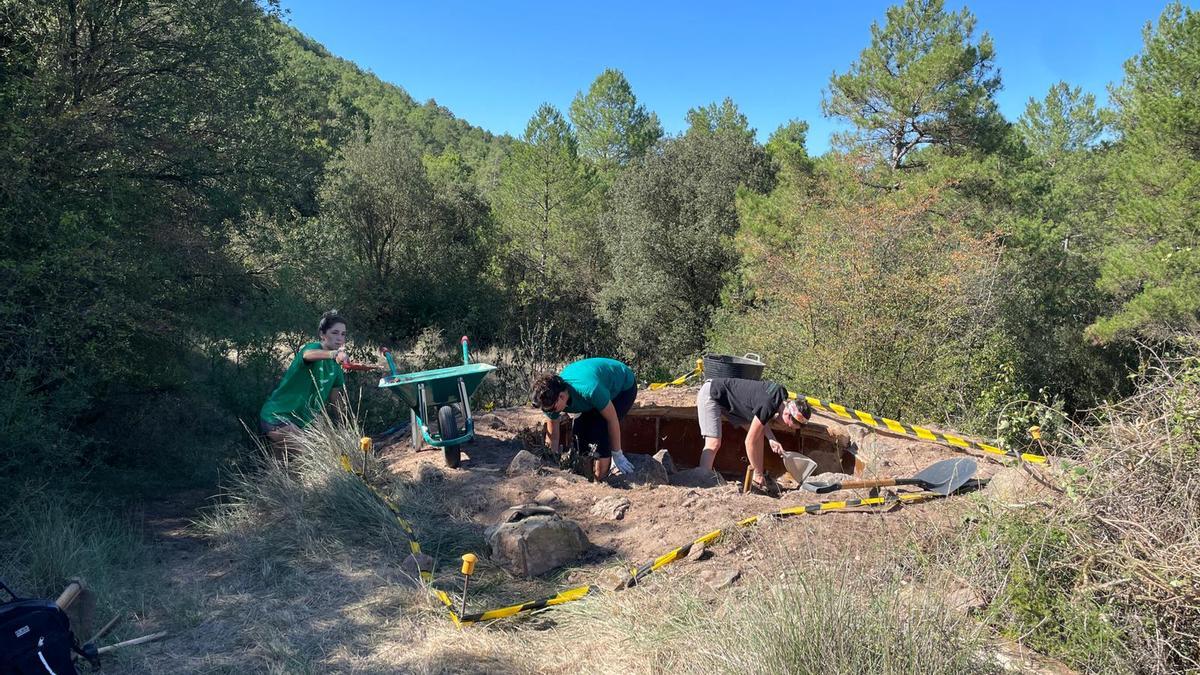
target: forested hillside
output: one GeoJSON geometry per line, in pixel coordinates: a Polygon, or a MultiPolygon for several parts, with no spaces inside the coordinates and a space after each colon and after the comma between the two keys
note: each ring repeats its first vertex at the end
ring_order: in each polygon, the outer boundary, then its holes
{"type": "Polygon", "coordinates": [[[508,141],[470,126],[431,101],[425,105],[322,49],[253,2],[232,1],[181,6],[171,3],[5,3],[3,14],[3,221],[3,359],[0,472],[10,477],[136,463],[146,454],[171,455],[181,445],[221,444],[238,436],[237,417],[252,419],[277,370],[273,347],[310,331],[321,307],[348,306],[361,327],[396,341],[459,311],[443,298],[480,282],[474,261],[491,222],[478,185],[491,181],[508,141]],[[338,190],[356,190],[354,167],[365,168],[386,142],[400,168],[371,175],[386,192],[403,180],[419,183],[421,204],[406,204],[403,223],[353,222],[355,205],[345,205],[338,190]],[[434,298],[418,267],[407,263],[422,244],[457,268],[438,269],[448,286],[434,298]],[[461,259],[446,249],[462,243],[461,259]]]}
{"type": "Polygon", "coordinates": [[[250,414],[275,372],[274,347],[298,340],[321,308],[342,307],[362,344],[404,346],[427,328],[470,333],[485,345],[512,346],[541,330],[550,360],[599,352],[628,358],[647,379],[683,369],[704,349],[766,353],[777,374],[805,391],[890,415],[947,420],[987,434],[1008,400],[1037,398],[1070,411],[1119,394],[1137,344],[1167,344],[1197,321],[1195,202],[1194,16],[1179,6],[1169,6],[1115,86],[1111,110],[1069,83],[1057,84],[1015,121],[998,114],[994,45],[972,16],[923,1],[892,8],[856,61],[832,78],[823,102],[826,114],[853,125],[827,155],[807,156],[805,121],[795,119],[760,146],[735,101],[697,102],[680,136],[668,136],[617,70],[583,84],[568,112],[542,105],[520,139],[494,136],[339,59],[280,20],[274,7],[236,0],[182,7],[148,1],[130,4],[10,3],[4,13],[4,326],[4,470],[11,475],[49,460],[57,468],[129,459],[145,436],[157,447],[199,420],[172,417],[197,404],[222,420],[250,414]],[[129,419],[147,428],[129,440],[129,419]]]}
{"type": "Polygon", "coordinates": [[[1196,326],[1195,175],[1192,12],[1172,4],[1129,62],[1108,110],[1069,82],[1056,85],[1014,121],[998,113],[994,44],[969,13],[921,1],[892,8],[856,61],[831,78],[823,103],[826,114],[853,125],[828,154],[809,157],[803,119],[782,126],[761,146],[735,101],[697,102],[684,133],[670,137],[617,70],[581,86],[569,111],[539,107],[520,139],[495,136],[344,61],[284,23],[273,6],[235,0],[185,7],[149,1],[128,4],[8,3],[4,23],[3,305],[5,473],[122,461],[196,432],[193,405],[209,411],[204,427],[251,415],[277,368],[274,348],[298,341],[321,308],[341,307],[361,343],[405,347],[426,328],[469,333],[484,344],[510,348],[541,333],[545,360],[602,352],[629,359],[647,379],[682,370],[704,349],[766,353],[777,376],[810,393],[891,415],[948,421],[993,434],[1000,406],[1014,399],[1039,399],[1069,412],[1121,393],[1137,344],[1162,345],[1196,326]]]}

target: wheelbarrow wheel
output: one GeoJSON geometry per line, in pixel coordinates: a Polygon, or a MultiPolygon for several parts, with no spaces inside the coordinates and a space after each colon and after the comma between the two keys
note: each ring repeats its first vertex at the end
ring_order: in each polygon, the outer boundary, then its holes
{"type": "MultiPolygon", "coordinates": [[[[456,412],[453,406],[445,405],[438,409],[438,416],[440,433],[443,440],[457,436],[458,430],[456,412]]],[[[442,447],[446,465],[451,468],[458,468],[461,458],[461,450],[458,445],[442,447]]]]}

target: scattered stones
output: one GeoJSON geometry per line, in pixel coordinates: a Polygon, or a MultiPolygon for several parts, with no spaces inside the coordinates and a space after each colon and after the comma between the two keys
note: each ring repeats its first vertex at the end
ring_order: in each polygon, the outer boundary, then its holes
{"type": "MultiPolygon", "coordinates": [[[[1020,467],[1006,467],[993,474],[981,493],[995,500],[1010,506],[1033,503],[1047,498],[1053,494],[1051,490],[1035,480],[1020,467]]],[[[1033,471],[1041,470],[1034,467],[1033,471]]]]}
{"type": "Polygon", "coordinates": [[[541,505],[548,505],[558,501],[559,499],[557,493],[550,489],[544,489],[535,496],[534,503],[541,505]]]}
{"type": "Polygon", "coordinates": [[[664,485],[669,483],[668,470],[655,458],[645,455],[626,453],[626,457],[634,467],[635,471],[633,475],[623,477],[631,484],[664,485]]]}
{"type": "Polygon", "coordinates": [[[492,559],[515,575],[533,577],[560,566],[576,558],[590,546],[586,536],[578,524],[573,521],[564,519],[548,507],[528,505],[507,510],[498,525],[488,529],[485,534],[490,546],[492,559]]]}
{"type": "Polygon", "coordinates": [[[653,459],[659,462],[664,468],[669,476],[677,472],[677,470],[671,457],[667,449],[661,449],[653,457],[653,459]]]}
{"type": "Polygon", "coordinates": [[[596,581],[595,586],[603,590],[613,592],[619,591],[625,588],[631,576],[626,572],[615,570],[609,570],[602,574],[596,581]]]}
{"type": "Polygon", "coordinates": [[[699,543],[693,545],[685,559],[690,562],[697,562],[712,556],[704,543],[699,543]]]}
{"type": "Polygon", "coordinates": [[[411,582],[415,586],[421,582],[420,571],[431,572],[434,566],[434,561],[432,557],[422,554],[411,554],[400,563],[400,570],[406,581],[411,582]]]}
{"type": "Polygon", "coordinates": [[[839,483],[849,481],[858,480],[860,479],[850,474],[834,472],[827,472],[823,473],[810,475],[806,482],[809,483],[839,483]]]}
{"type": "Polygon", "coordinates": [[[542,465],[542,460],[532,453],[526,450],[520,450],[514,457],[508,467],[506,472],[508,476],[513,476],[536,473],[542,465]]]}
{"type": "Polygon", "coordinates": [[[677,472],[669,477],[671,485],[687,487],[706,488],[722,486],[726,482],[717,472],[697,467],[683,471],[677,472]]]}
{"type": "Polygon", "coordinates": [[[740,577],[741,572],[737,569],[715,570],[717,569],[708,569],[700,572],[700,578],[708,584],[713,590],[721,590],[730,586],[740,577]]]}
{"type": "Polygon", "coordinates": [[[590,510],[591,514],[595,516],[612,520],[618,520],[623,519],[626,512],[631,505],[630,499],[620,496],[615,495],[605,497],[597,501],[590,510]]]}

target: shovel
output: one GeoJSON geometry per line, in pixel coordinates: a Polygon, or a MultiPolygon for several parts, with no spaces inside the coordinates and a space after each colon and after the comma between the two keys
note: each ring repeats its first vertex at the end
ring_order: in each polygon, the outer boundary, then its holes
{"type": "Polygon", "coordinates": [[[839,483],[804,483],[803,487],[808,490],[820,494],[846,489],[870,488],[906,485],[915,485],[941,496],[947,496],[964,486],[974,475],[977,468],[975,460],[970,458],[955,458],[941,461],[931,465],[912,478],[889,478],[859,481],[847,481],[839,483]]]}
{"type": "Polygon", "coordinates": [[[800,453],[792,451],[785,451],[782,455],[782,461],[789,475],[800,485],[804,485],[805,481],[812,473],[816,469],[817,465],[815,461],[800,453]]]}

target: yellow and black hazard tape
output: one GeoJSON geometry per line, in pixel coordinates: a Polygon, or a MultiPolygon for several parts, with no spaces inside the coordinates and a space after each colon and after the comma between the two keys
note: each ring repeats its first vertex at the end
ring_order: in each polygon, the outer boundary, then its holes
{"type": "MultiPolygon", "coordinates": [[[[592,592],[593,585],[575,587],[545,598],[460,616],[454,610],[454,602],[446,592],[432,586],[432,570],[422,570],[418,568],[424,587],[446,607],[450,618],[457,627],[510,617],[522,613],[560,605],[582,599],[592,592]]],[[[912,503],[941,497],[928,491],[850,500],[830,501],[784,509],[774,513],[752,516],[736,522],[736,527],[748,527],[770,518],[778,518],[835,511],[849,508],[879,506],[897,503],[912,503]]],[[[724,534],[724,530],[714,530],[633,570],[624,587],[631,587],[649,574],[688,555],[695,545],[713,543],[724,534]]],[[[348,455],[344,453],[338,458],[342,468],[353,475],[360,477],[372,494],[385,504],[407,536],[415,559],[421,550],[412,527],[402,516],[393,502],[366,481],[365,477],[355,473],[348,455]]],[[[370,450],[364,438],[364,453],[370,450]]]]}
{"type": "MultiPolygon", "coordinates": [[[[851,508],[888,505],[898,503],[913,503],[937,498],[941,496],[930,492],[918,492],[850,500],[831,501],[789,508],[770,514],[752,516],[737,522],[735,527],[747,527],[758,523],[766,519],[815,514],[851,508]]],[[[662,555],[631,571],[631,577],[626,586],[633,586],[649,574],[688,555],[694,546],[713,543],[724,535],[724,531],[719,529],[708,533],[687,544],[662,555]]]]}
{"type": "MultiPolygon", "coordinates": [[[[922,492],[840,501],[832,501],[784,509],[775,513],[749,517],[737,522],[736,527],[748,527],[769,518],[777,518],[826,512],[858,507],[887,505],[895,503],[912,503],[941,497],[932,493],[922,492]]],[[[464,625],[509,617],[520,613],[563,604],[584,598],[594,589],[591,585],[572,588],[550,597],[459,617],[454,613],[452,601],[441,591],[442,601],[450,611],[452,620],[459,625],[464,625]]],[[[724,535],[724,530],[715,530],[683,546],[677,548],[637,568],[632,569],[625,587],[631,587],[649,574],[669,564],[687,556],[695,545],[712,543],[724,535]]]]}
{"type": "Polygon", "coordinates": [[[466,614],[460,617],[454,612],[452,601],[445,593],[438,591],[444,604],[446,604],[452,619],[456,625],[466,625],[505,618],[524,612],[537,610],[579,600],[588,595],[594,589],[589,584],[560,592],[553,596],[537,600],[471,614],[466,614]]]}
{"type": "MultiPolygon", "coordinates": [[[[1033,463],[1047,463],[1047,457],[1042,455],[1018,452],[1004,449],[947,432],[938,432],[914,425],[908,425],[898,421],[872,415],[866,412],[850,408],[805,395],[805,400],[816,409],[832,413],[840,418],[865,425],[876,430],[909,437],[914,439],[936,443],[960,450],[972,449],[988,454],[1022,460],[1033,463]]],[[[698,359],[694,370],[670,382],[652,383],[647,387],[653,391],[669,386],[681,386],[691,378],[703,376],[703,359],[698,359]]],[[[792,399],[798,398],[795,393],[789,393],[792,399]]]]}
{"type": "Polygon", "coordinates": [[[703,375],[703,360],[699,358],[696,362],[696,366],[692,371],[669,382],[664,382],[652,383],[648,385],[648,390],[656,390],[664,388],[668,386],[680,386],[684,384],[691,378],[703,375]]]}
{"type": "MultiPolygon", "coordinates": [[[[939,444],[960,450],[977,450],[988,454],[1018,459],[1033,463],[1047,463],[1047,457],[1043,455],[1024,453],[1004,449],[947,432],[938,432],[914,425],[908,425],[888,418],[876,417],[866,412],[845,407],[841,405],[806,396],[805,399],[813,408],[827,412],[854,423],[860,423],[876,430],[939,444]]],[[[795,394],[790,395],[796,399],[795,394]]]]}
{"type": "MultiPolygon", "coordinates": [[[[375,497],[387,507],[407,537],[411,553],[416,564],[419,575],[424,582],[432,583],[432,570],[423,570],[420,566],[419,557],[422,553],[421,548],[411,524],[403,518],[398,508],[393,501],[383,494],[368,482],[364,476],[360,476],[354,472],[348,454],[342,453],[339,458],[340,465],[345,471],[360,478],[362,482],[375,497]]],[[[364,453],[370,449],[368,444],[369,438],[364,437],[362,444],[365,448],[364,453]]]]}

